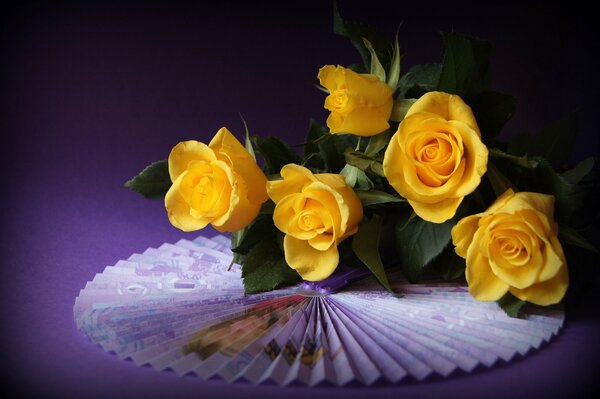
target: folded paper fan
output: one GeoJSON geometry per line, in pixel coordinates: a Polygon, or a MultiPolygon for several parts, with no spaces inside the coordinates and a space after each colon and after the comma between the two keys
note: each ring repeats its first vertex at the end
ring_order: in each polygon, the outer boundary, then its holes
{"type": "Polygon", "coordinates": [[[355,269],[341,268],[331,278],[319,283],[309,283],[261,294],[245,295],[239,265],[233,264],[229,238],[217,236],[211,239],[200,237],[193,241],[181,240],[175,244],[163,244],[158,249],[151,248],[108,267],[85,286],[75,301],[74,314],[78,328],[104,349],[140,365],[150,365],[158,370],[172,370],[180,375],[194,374],[204,378],[221,378],[228,381],[271,382],[282,385],[297,383],[312,385],[323,383],[342,385],[353,382],[369,385],[377,381],[397,382],[407,378],[422,380],[431,375],[447,376],[456,370],[471,371],[480,364],[489,367],[499,361],[508,362],[518,354],[523,356],[556,334],[564,322],[564,313],[560,307],[524,307],[522,318],[510,318],[494,303],[477,302],[470,296],[466,286],[455,283],[410,284],[397,275],[391,274],[393,288],[403,296],[397,297],[383,289],[374,279],[355,269]]]}

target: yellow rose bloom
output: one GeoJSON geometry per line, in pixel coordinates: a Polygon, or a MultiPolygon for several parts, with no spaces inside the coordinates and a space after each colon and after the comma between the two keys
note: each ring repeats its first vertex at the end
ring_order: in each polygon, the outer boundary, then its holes
{"type": "Polygon", "coordinates": [[[426,221],[441,223],[453,217],[463,198],[477,188],[487,168],[488,150],[481,140],[481,135],[471,108],[458,96],[440,92],[428,92],[412,105],[397,131],[392,137],[384,156],[383,167],[384,173],[391,186],[410,203],[416,214],[426,221]]]}
{"type": "Polygon", "coordinates": [[[168,159],[169,174],[173,183],[165,197],[165,204],[170,222],[176,227],[184,231],[192,231],[202,229],[210,223],[220,232],[233,232],[242,229],[256,217],[263,202],[268,199],[266,191],[266,177],[253,158],[228,129],[223,127],[217,133],[208,146],[195,140],[181,142],[172,149],[168,159]]]}
{"type": "Polygon", "coordinates": [[[347,185],[343,177],[337,174],[314,174],[306,168],[295,164],[287,164],[281,170],[282,180],[267,182],[267,192],[276,205],[273,217],[276,227],[285,234],[284,249],[286,262],[301,275],[303,279],[310,281],[320,281],[331,275],[339,263],[339,255],[337,245],[346,238],[356,233],[363,216],[362,205],[352,188],[347,185]]]}
{"type": "Polygon", "coordinates": [[[466,259],[466,277],[471,295],[477,300],[486,301],[496,301],[508,292],[520,299],[540,305],[549,305],[559,302],[563,297],[569,284],[567,265],[561,245],[557,237],[557,226],[553,219],[554,207],[554,196],[536,193],[524,192],[515,193],[509,189],[493,203],[485,212],[463,218],[452,230],[452,239],[457,254],[466,259]]]}
{"type": "Polygon", "coordinates": [[[319,70],[318,77],[320,84],[328,90],[330,94],[325,101],[325,108],[332,112],[326,121],[331,133],[349,133],[361,136],[371,136],[381,133],[390,127],[388,121],[392,112],[393,100],[393,89],[376,76],[369,74],[359,74],[349,69],[340,66],[326,65],[319,70]]]}

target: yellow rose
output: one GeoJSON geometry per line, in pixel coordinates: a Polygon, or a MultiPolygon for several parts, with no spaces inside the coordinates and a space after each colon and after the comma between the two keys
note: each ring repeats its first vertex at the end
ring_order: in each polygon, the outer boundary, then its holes
{"type": "Polygon", "coordinates": [[[273,217],[276,227],[286,234],[284,240],[284,249],[286,262],[301,275],[303,279],[310,281],[320,281],[331,275],[339,263],[339,255],[337,246],[341,241],[357,232],[359,223],[363,218],[362,206],[357,196],[341,175],[333,174],[314,174],[306,168],[295,164],[288,164],[281,169],[282,180],[267,182],[267,192],[276,205],[273,217]]]}
{"type": "Polygon", "coordinates": [[[370,74],[360,74],[340,66],[326,65],[319,70],[318,78],[322,86],[329,90],[329,95],[325,101],[325,106],[331,113],[327,120],[327,125],[332,133],[349,133],[361,136],[371,136],[382,132],[390,127],[388,121],[390,117],[393,105],[392,88],[375,76],[370,74]]]}
{"type": "Polygon", "coordinates": [[[384,173],[389,182],[396,191],[408,200],[417,215],[430,222],[441,223],[453,217],[464,197],[475,190],[487,168],[488,150],[481,140],[478,126],[470,107],[458,96],[440,92],[431,92],[424,95],[412,105],[397,131],[392,137],[385,153],[383,165],[384,173]]]}
{"type": "Polygon", "coordinates": [[[165,197],[165,204],[170,222],[176,227],[184,231],[192,231],[204,228],[209,223],[222,232],[231,232],[240,230],[252,221],[258,213],[262,203],[268,199],[266,191],[266,177],[253,158],[228,129],[222,127],[208,145],[192,140],[178,143],[172,150],[168,159],[169,174],[173,183],[165,197]]]}
{"type": "Polygon", "coordinates": [[[564,295],[569,284],[569,279],[566,261],[561,245],[557,237],[557,226],[553,219],[554,205],[554,197],[538,193],[520,192],[515,194],[511,189],[500,196],[485,212],[464,218],[452,229],[452,238],[456,253],[466,259],[466,276],[470,292],[475,299],[483,301],[492,301],[500,299],[507,291],[520,299],[540,305],[549,305],[559,302],[564,295]]]}

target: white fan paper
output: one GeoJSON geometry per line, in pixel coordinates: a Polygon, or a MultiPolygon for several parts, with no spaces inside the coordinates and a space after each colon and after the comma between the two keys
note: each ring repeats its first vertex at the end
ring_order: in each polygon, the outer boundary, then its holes
{"type": "Polygon", "coordinates": [[[180,375],[194,374],[203,378],[221,378],[228,381],[271,382],[281,385],[294,383],[343,385],[353,382],[369,385],[377,381],[396,383],[404,379],[422,380],[431,375],[448,376],[456,370],[471,371],[480,364],[489,367],[500,361],[508,362],[517,355],[523,356],[557,334],[564,321],[564,313],[561,307],[524,307],[522,318],[509,318],[495,303],[475,302],[464,285],[452,283],[410,284],[397,275],[391,277],[393,288],[404,295],[398,298],[386,291],[371,277],[353,283],[340,292],[329,294],[305,288],[307,284],[260,294],[244,295],[240,265],[231,266],[230,240],[222,235],[210,239],[200,237],[193,241],[185,240],[148,249],[108,267],[85,286],[75,301],[74,314],[78,328],[104,349],[139,365],[150,365],[158,370],[171,370],[180,375]]]}

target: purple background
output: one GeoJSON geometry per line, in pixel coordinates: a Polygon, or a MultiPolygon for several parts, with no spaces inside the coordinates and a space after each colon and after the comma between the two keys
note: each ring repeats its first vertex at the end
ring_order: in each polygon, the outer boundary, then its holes
{"type": "MultiPolygon", "coordinates": [[[[587,303],[568,303],[568,321],[562,335],[542,350],[508,365],[447,378],[371,389],[349,388],[287,389],[208,382],[137,367],[93,346],[75,327],[72,316],[73,301],[84,284],[107,265],[151,246],[196,236],[180,232],[169,225],[161,202],[144,200],[121,185],[150,162],[165,158],[173,145],[183,139],[209,140],[219,127],[226,126],[240,137],[243,131],[237,112],[242,112],[254,134],[280,136],[293,143],[301,143],[311,115],[324,121],[323,94],[314,88],[318,68],[326,63],[346,65],[360,60],[347,41],[331,33],[331,2],[301,2],[302,6],[266,5],[238,5],[221,1],[207,8],[184,6],[116,6],[92,3],[82,6],[63,3],[52,5],[34,3],[8,11],[1,22],[3,59],[1,77],[3,152],[0,162],[3,177],[1,299],[1,388],[44,397],[164,397],[180,395],[210,397],[349,397],[358,393],[377,397],[408,396],[431,397],[452,396],[528,397],[543,393],[549,396],[591,393],[597,378],[600,328],[597,302],[591,292],[587,303]]],[[[503,6],[452,7],[448,5],[366,2],[368,6],[341,1],[342,15],[381,27],[391,36],[401,20],[400,37],[404,72],[413,64],[441,60],[441,42],[438,31],[452,29],[490,39],[496,45],[492,60],[495,89],[515,94],[520,101],[516,115],[506,128],[507,134],[535,130],[580,106],[584,108],[582,137],[575,158],[598,154],[597,113],[597,71],[592,59],[597,36],[592,15],[569,16],[570,8],[503,6]]]]}

